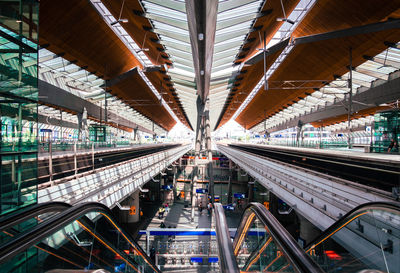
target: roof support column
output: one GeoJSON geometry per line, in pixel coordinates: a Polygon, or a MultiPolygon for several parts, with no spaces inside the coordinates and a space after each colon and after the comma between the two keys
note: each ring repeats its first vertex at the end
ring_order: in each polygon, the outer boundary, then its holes
{"type": "Polygon", "coordinates": [[[348,148],[351,149],[352,147],[351,141],[352,141],[351,137],[352,133],[351,124],[352,106],[352,64],[352,48],[350,48],[349,51],[349,77],[348,81],[349,89],[349,96],[348,115],[348,148]]]}

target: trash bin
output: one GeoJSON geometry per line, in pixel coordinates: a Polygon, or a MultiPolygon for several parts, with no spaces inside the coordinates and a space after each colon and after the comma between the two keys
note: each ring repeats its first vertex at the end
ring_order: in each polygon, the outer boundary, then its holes
{"type": "Polygon", "coordinates": [[[189,201],[187,200],[184,201],[184,206],[185,208],[189,207],[189,201]]]}

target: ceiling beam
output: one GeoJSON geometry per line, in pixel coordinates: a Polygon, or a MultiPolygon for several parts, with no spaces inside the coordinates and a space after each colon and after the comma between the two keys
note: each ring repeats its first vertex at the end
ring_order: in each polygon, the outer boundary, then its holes
{"type": "Polygon", "coordinates": [[[195,71],[197,87],[197,92],[204,104],[208,96],[210,83],[210,82],[213,59],[214,43],[215,39],[218,4],[218,0],[186,0],[186,7],[192,52],[193,60],[195,71]]]}

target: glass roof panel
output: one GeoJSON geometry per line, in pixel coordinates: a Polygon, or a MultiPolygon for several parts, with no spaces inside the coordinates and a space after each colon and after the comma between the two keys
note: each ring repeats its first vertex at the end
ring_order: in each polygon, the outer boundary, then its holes
{"type": "Polygon", "coordinates": [[[186,21],[176,19],[168,16],[162,15],[148,14],[146,17],[151,20],[159,22],[159,23],[169,25],[180,29],[187,30],[188,30],[188,26],[186,21]]]}

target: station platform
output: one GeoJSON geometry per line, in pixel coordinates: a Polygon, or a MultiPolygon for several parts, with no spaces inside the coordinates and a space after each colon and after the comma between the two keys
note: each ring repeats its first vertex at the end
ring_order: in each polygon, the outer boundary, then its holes
{"type": "Polygon", "coordinates": [[[366,153],[359,149],[349,149],[345,148],[337,149],[320,149],[314,148],[294,147],[273,145],[257,144],[233,143],[231,144],[237,145],[241,145],[250,146],[269,149],[287,151],[293,151],[303,153],[321,155],[328,155],[334,157],[352,159],[359,159],[369,161],[374,161],[386,163],[400,164],[400,154],[396,154],[372,153],[366,153]]]}
{"type": "Polygon", "coordinates": [[[235,150],[248,153],[263,158],[287,164],[291,166],[301,167],[304,172],[311,170],[360,184],[391,193],[397,198],[400,186],[400,155],[392,154],[366,153],[350,150],[333,150],[293,147],[255,144],[233,143],[226,146],[235,150]]]}

